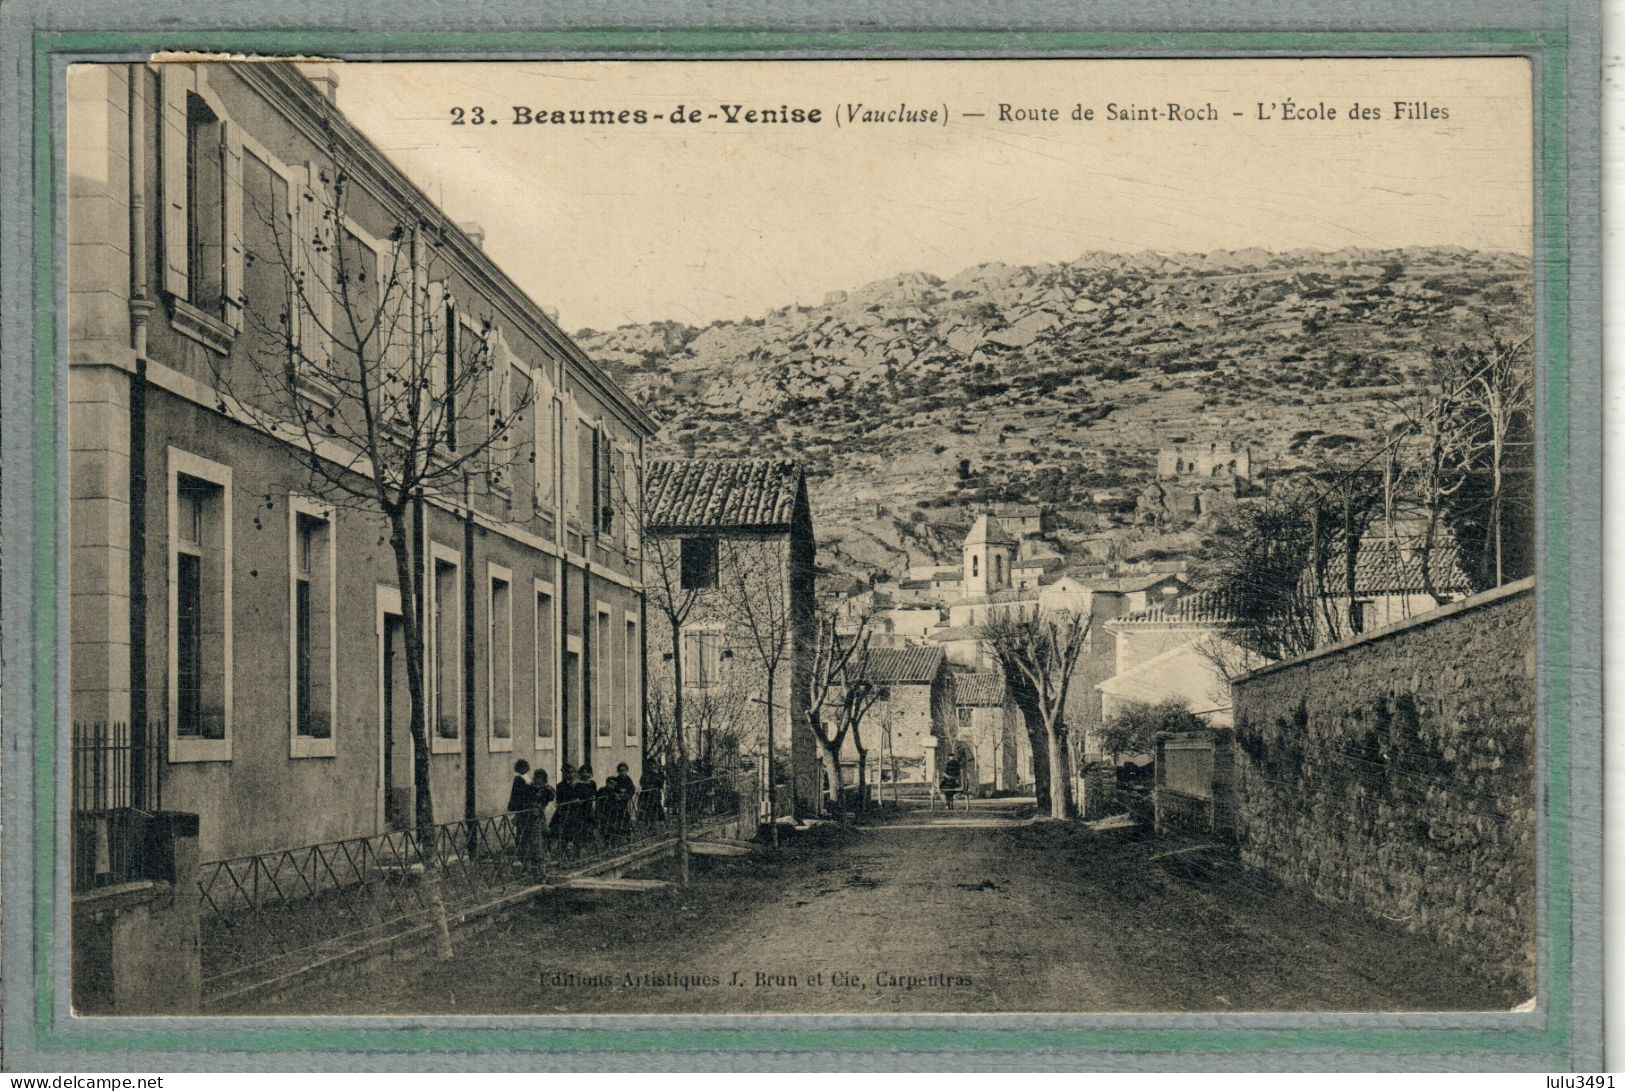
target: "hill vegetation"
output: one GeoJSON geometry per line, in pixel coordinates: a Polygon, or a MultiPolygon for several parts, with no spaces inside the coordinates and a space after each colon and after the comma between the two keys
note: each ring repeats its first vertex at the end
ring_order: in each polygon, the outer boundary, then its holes
{"type": "Polygon", "coordinates": [[[667,321],[577,334],[578,340],[663,421],[654,450],[682,456],[793,455],[808,466],[823,563],[851,571],[884,570],[953,556],[973,504],[1033,500],[1056,508],[1067,545],[1091,555],[1178,555],[1199,538],[1138,525],[1120,509],[1153,477],[1157,447],[1180,440],[1238,442],[1252,447],[1254,477],[1264,483],[1315,464],[1326,452],[1372,441],[1395,420],[1394,403],[1418,387],[1431,351],[1474,338],[1485,326],[1527,323],[1533,278],[1527,258],[1449,248],[1403,250],[1086,254],[1071,262],[1035,266],[979,265],[947,279],[916,271],[754,318],[695,327],[667,321]]]}

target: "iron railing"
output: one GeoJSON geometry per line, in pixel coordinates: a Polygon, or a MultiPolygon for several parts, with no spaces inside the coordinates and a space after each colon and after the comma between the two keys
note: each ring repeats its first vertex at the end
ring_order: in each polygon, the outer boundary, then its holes
{"type": "MultiPolygon", "coordinates": [[[[444,907],[450,916],[474,909],[563,875],[615,859],[675,834],[675,790],[669,786],[626,796],[612,795],[437,825],[431,838],[421,838],[415,830],[403,830],[200,864],[198,879],[202,911],[202,957],[205,986],[215,992],[271,977],[330,954],[337,954],[435,922],[432,895],[423,878],[430,868],[438,877],[444,907]]],[[[690,828],[750,812],[751,788],[730,777],[715,777],[689,784],[690,828]]]]}
{"type": "MultiPolygon", "coordinates": [[[[157,746],[134,743],[126,722],[74,722],[71,736],[72,860],[72,885],[76,893],[146,877],[146,839],[149,814],[161,808],[161,786],[157,746]]],[[[155,738],[164,738],[163,725],[157,725],[155,738]]]]}

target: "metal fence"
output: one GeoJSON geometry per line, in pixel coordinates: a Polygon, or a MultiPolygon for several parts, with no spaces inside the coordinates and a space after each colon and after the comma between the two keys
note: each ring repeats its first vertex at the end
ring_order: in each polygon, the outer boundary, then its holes
{"type": "MultiPolygon", "coordinates": [[[[74,722],[71,740],[72,853],[73,890],[83,891],[143,878],[146,873],[145,846],[149,814],[162,806],[157,747],[133,742],[127,722],[74,722]]],[[[165,728],[149,725],[149,738],[165,738],[165,728]]]]}
{"type": "MultiPolygon", "coordinates": [[[[675,834],[675,788],[667,786],[630,794],[609,793],[540,808],[436,825],[431,839],[403,830],[200,864],[198,879],[202,909],[202,961],[206,989],[217,991],[274,976],[329,954],[338,954],[434,921],[432,899],[423,877],[431,867],[439,877],[443,902],[449,915],[473,909],[548,880],[632,853],[675,834]]],[[[754,806],[752,786],[730,777],[715,777],[688,784],[690,828],[748,813],[754,806]]]]}

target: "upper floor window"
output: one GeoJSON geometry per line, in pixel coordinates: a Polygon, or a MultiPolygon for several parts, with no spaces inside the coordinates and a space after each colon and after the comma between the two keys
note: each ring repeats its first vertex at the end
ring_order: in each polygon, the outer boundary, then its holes
{"type": "Polygon", "coordinates": [[[243,211],[242,144],[234,128],[222,114],[219,101],[210,88],[206,65],[167,63],[155,65],[159,81],[158,158],[161,219],[159,246],[162,288],[171,305],[170,316],[174,328],[216,352],[227,352],[241,323],[243,260],[243,211]]]}
{"type": "Polygon", "coordinates": [[[187,96],[186,133],[187,265],[191,303],[215,317],[223,317],[224,281],[224,193],[226,169],[222,124],[214,112],[200,96],[191,93],[187,96]]]}
{"type": "Polygon", "coordinates": [[[680,546],[681,586],[683,590],[708,590],[718,587],[718,541],[714,538],[708,537],[682,538],[680,546]]]}
{"type": "Polygon", "coordinates": [[[720,683],[723,633],[710,628],[695,627],[683,630],[681,653],[685,687],[708,687],[720,683]]]}

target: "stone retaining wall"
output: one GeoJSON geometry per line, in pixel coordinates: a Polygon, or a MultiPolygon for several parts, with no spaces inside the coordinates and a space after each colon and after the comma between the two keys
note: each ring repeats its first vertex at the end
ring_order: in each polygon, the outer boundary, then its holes
{"type": "Polygon", "coordinates": [[[1532,581],[1524,581],[1237,679],[1234,686],[1239,837],[1243,861],[1328,901],[1352,904],[1410,930],[1429,934],[1493,976],[1534,985],[1537,804],[1536,779],[1536,613],[1532,581]]]}

